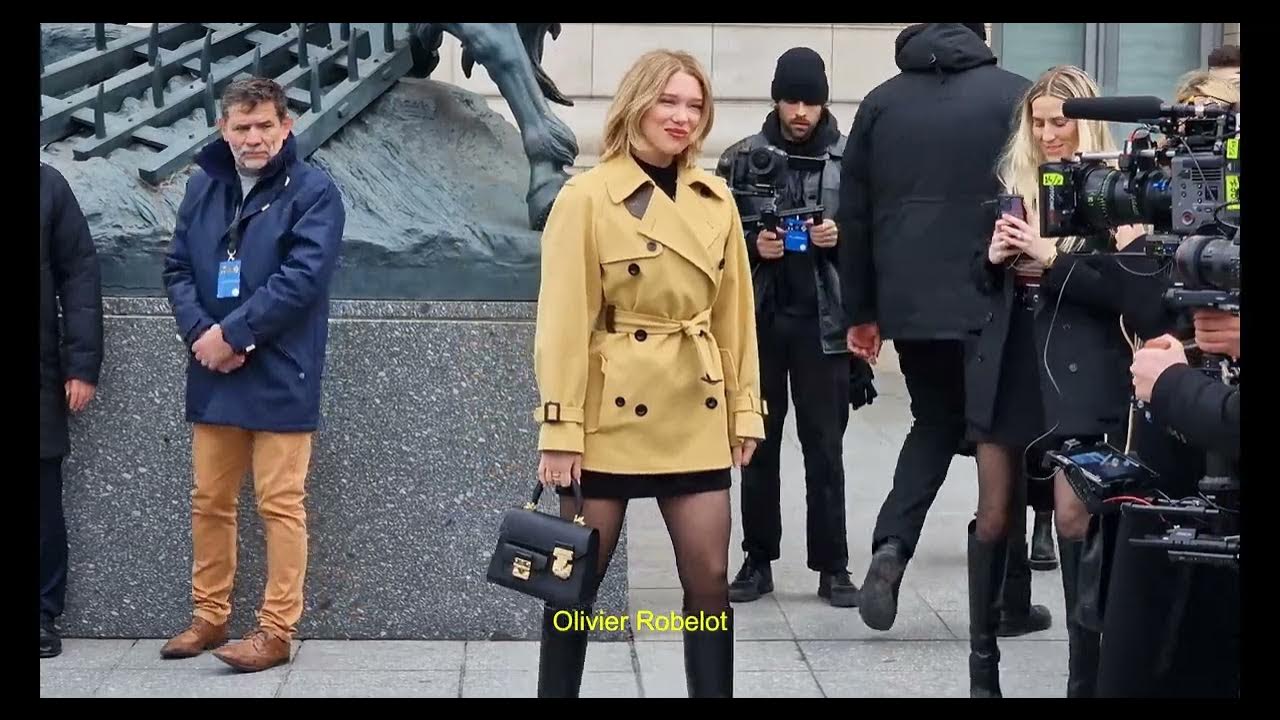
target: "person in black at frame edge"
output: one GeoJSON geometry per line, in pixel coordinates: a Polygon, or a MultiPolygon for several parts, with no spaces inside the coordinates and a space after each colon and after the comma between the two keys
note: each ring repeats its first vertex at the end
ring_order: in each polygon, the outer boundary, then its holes
{"type": "Polygon", "coordinates": [[[986,244],[992,229],[982,204],[1000,192],[994,165],[1012,129],[1013,114],[1031,81],[1002,69],[986,43],[984,23],[922,23],[906,28],[895,41],[896,63],[902,72],[871,91],[860,104],[849,137],[841,181],[840,213],[842,285],[849,324],[847,343],[853,353],[874,363],[883,338],[893,339],[908,390],[913,423],[900,452],[891,490],[880,511],[872,539],[872,558],[858,597],[859,614],[869,627],[883,631],[893,627],[902,579],[919,541],[926,517],[956,454],[973,453],[965,444],[964,342],[981,324],[986,304],[969,276],[971,255],[986,244]]]}
{"type": "MultiPolygon", "coordinates": [[[[755,289],[762,392],[771,412],[766,419],[766,437],[750,465],[742,469],[743,563],[730,587],[731,602],[751,602],[774,590],[771,563],[781,556],[780,455],[784,423],[788,410],[788,376],[805,467],[807,516],[807,567],[819,573],[818,595],[836,607],[855,607],[857,589],[849,576],[842,444],[852,401],[857,408],[874,398],[869,365],[847,352],[838,263],[838,228],[833,218],[838,209],[840,169],[846,140],[828,106],[829,86],[823,59],[809,47],[794,47],[779,56],[771,88],[774,107],[765,118],[761,131],[730,146],[721,156],[718,172],[727,178],[736,157],[755,149],[771,145],[790,155],[823,159],[822,171],[788,168],[779,211],[822,204],[822,220],[807,219],[811,243],[805,252],[784,251],[782,228],[747,229],[746,238],[755,289]]],[[[741,196],[736,199],[742,216],[759,214],[769,199],[741,196]]]]}
{"type": "MultiPolygon", "coordinates": [[[[1162,534],[1164,527],[1156,516],[1123,514],[1109,516],[1114,528],[1105,598],[1100,620],[1101,639],[1097,696],[1102,697],[1237,697],[1240,693],[1241,594],[1239,572],[1227,568],[1171,562],[1164,550],[1133,547],[1130,538],[1162,534]]],[[[1148,346],[1135,352],[1133,371],[1136,398],[1150,403],[1134,414],[1132,441],[1127,449],[1158,474],[1157,489],[1171,498],[1194,497],[1205,470],[1205,449],[1234,430],[1234,462],[1239,458],[1238,390],[1235,407],[1216,398],[1203,409],[1177,404],[1197,396],[1185,386],[1209,383],[1186,366],[1159,371],[1168,359],[1148,368],[1149,356],[1168,353],[1186,359],[1181,347],[1156,350],[1176,338],[1194,337],[1198,350],[1240,359],[1239,318],[1220,311],[1173,312],[1162,299],[1170,284],[1168,272],[1156,274],[1160,264],[1153,260],[1126,258],[1123,267],[1110,268],[1111,282],[1122,291],[1127,330],[1148,346]],[[1195,433],[1186,422],[1195,419],[1206,429],[1195,433]]],[[[1202,70],[1184,76],[1174,96],[1175,103],[1224,104],[1239,103],[1239,88],[1202,70]]],[[[1145,250],[1145,238],[1134,242],[1134,251],[1145,250]]],[[[1223,386],[1211,388],[1226,394],[1223,386]]]]}
{"type": "Polygon", "coordinates": [[[59,656],[63,646],[54,622],[64,610],[68,571],[68,546],[64,511],[62,465],[70,449],[68,413],[81,413],[95,397],[104,351],[100,269],[88,224],[67,181],[54,167],[40,163],[40,453],[40,658],[59,656]]]}

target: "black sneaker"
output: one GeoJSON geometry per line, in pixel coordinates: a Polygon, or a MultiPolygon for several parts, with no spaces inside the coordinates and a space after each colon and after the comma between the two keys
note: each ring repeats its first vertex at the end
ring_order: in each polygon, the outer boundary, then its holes
{"type": "Polygon", "coordinates": [[[55,657],[61,654],[62,650],[62,646],[61,639],[53,622],[51,619],[41,618],[40,629],[40,658],[47,658],[55,657]]]}
{"type": "Polygon", "coordinates": [[[745,559],[741,568],[729,586],[729,601],[734,602],[752,602],[764,595],[772,592],[774,588],[772,580],[771,567],[769,561],[759,561],[749,556],[745,559]]]}
{"type": "Polygon", "coordinates": [[[856,607],[858,588],[852,581],[847,569],[834,572],[821,572],[818,591],[819,597],[829,601],[832,606],[839,607],[856,607]]]}

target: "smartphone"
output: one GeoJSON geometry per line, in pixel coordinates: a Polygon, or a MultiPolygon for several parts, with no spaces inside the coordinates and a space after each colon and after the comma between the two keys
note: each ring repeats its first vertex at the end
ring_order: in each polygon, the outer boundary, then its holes
{"type": "Polygon", "coordinates": [[[784,249],[789,252],[802,253],[807,252],[809,245],[809,232],[804,220],[798,217],[792,217],[782,222],[784,232],[784,249]]]}
{"type": "Polygon", "coordinates": [[[1023,198],[1021,195],[1001,194],[998,198],[999,212],[1000,216],[1008,214],[1026,221],[1027,217],[1023,198]]]}

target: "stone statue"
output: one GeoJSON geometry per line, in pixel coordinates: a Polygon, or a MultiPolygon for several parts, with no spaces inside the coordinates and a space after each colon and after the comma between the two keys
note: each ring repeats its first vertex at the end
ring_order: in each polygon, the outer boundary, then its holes
{"type": "Polygon", "coordinates": [[[157,23],[148,28],[101,24],[42,24],[40,159],[58,168],[81,197],[102,260],[104,291],[116,295],[163,295],[159,272],[195,152],[217,136],[217,97],[229,81],[250,75],[270,77],[285,85],[301,153],[334,176],[349,211],[344,251],[335,279],[335,297],[428,300],[532,300],[537,297],[541,227],[578,151],[572,133],[551,111],[548,102],[571,105],[540,66],[544,37],[558,37],[560,24],[222,23],[157,23]],[[518,129],[490,108],[483,97],[452,84],[431,80],[445,31],[462,41],[462,67],[469,77],[476,62],[484,66],[513,111],[518,129]]]}
{"type": "Polygon", "coordinates": [[[575,139],[570,129],[549,110],[547,99],[570,107],[573,103],[564,97],[540,66],[545,34],[558,38],[560,23],[416,23],[411,26],[410,40],[414,61],[413,74],[427,78],[439,62],[439,50],[445,31],[458,38],[463,44],[462,66],[466,76],[470,77],[474,63],[479,62],[487,71],[510,106],[521,132],[530,167],[530,180],[527,198],[531,227],[541,231],[555,197],[567,178],[563,168],[573,162],[578,152],[575,139]]]}

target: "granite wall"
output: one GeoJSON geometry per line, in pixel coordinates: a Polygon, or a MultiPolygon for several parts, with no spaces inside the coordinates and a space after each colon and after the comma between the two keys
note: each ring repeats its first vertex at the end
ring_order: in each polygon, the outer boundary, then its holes
{"type": "MultiPolygon", "coordinates": [[[[536,474],[536,433],[531,414],[537,400],[531,365],[534,305],[523,303],[471,303],[334,301],[321,428],[316,436],[308,485],[309,566],[300,638],[469,639],[536,639],[542,606],[521,594],[489,584],[484,577],[502,514],[528,499],[536,474]]],[[[64,469],[70,556],[68,606],[60,625],[73,637],[164,637],[183,628],[191,615],[190,429],[184,420],[185,349],[177,339],[167,303],[159,298],[107,298],[106,356],[97,399],[72,425],[73,450],[64,469]]],[[[231,631],[239,635],[252,626],[264,583],[265,547],[249,477],[240,495],[240,548],[231,631]]],[[[625,534],[600,594],[600,610],[625,612],[627,556],[625,534]]],[[[548,494],[542,508],[555,513],[556,499],[548,494]]]]}

